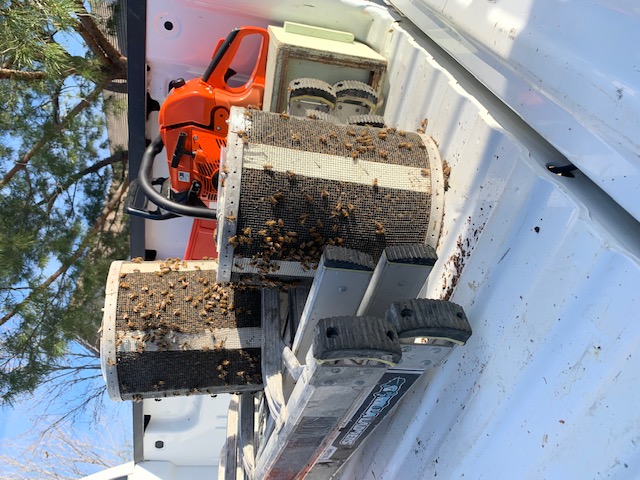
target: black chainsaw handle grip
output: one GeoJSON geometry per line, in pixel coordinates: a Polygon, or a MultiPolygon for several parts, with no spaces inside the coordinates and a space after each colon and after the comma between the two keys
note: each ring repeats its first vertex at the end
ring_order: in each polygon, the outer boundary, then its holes
{"type": "Polygon", "coordinates": [[[143,155],[138,176],[139,180],[140,186],[148,199],[161,208],[179,215],[184,216],[216,220],[216,211],[205,207],[200,207],[182,204],[161,195],[153,186],[152,173],[152,169],[155,158],[164,148],[164,144],[161,137],[157,136],[150,144],[145,151],[143,155]]]}
{"type": "Polygon", "coordinates": [[[205,82],[208,82],[213,72],[227,52],[229,48],[239,33],[241,31],[237,28],[234,28],[228,35],[225,40],[220,47],[215,53],[210,63],[204,73],[201,79],[205,82]]]}

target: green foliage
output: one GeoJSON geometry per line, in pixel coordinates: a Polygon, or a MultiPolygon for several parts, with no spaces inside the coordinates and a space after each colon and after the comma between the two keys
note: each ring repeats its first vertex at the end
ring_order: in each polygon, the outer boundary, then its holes
{"type": "Polygon", "coordinates": [[[114,68],[95,46],[105,39],[85,42],[92,26],[81,4],[74,0],[0,0],[0,65],[6,75],[0,78],[0,172],[3,179],[0,185],[0,358],[0,403],[10,403],[23,394],[32,392],[47,379],[59,377],[61,369],[78,367],[66,358],[72,341],[91,349],[96,346],[105,280],[111,260],[128,256],[128,236],[121,215],[109,215],[119,208],[126,176],[126,152],[112,156],[113,163],[99,161],[107,155],[104,105],[100,93],[106,82],[113,79],[114,68]],[[85,15],[85,26],[81,25],[78,15],[85,15]]]}

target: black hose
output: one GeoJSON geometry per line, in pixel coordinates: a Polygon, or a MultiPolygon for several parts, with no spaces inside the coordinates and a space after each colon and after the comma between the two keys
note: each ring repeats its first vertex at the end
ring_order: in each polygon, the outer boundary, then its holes
{"type": "Polygon", "coordinates": [[[164,146],[162,139],[159,135],[151,143],[144,152],[141,163],[138,177],[140,185],[148,199],[161,208],[179,215],[198,218],[216,220],[216,211],[205,207],[199,207],[182,204],[167,198],[160,194],[152,185],[152,179],[151,175],[154,159],[162,150],[164,146]]]}

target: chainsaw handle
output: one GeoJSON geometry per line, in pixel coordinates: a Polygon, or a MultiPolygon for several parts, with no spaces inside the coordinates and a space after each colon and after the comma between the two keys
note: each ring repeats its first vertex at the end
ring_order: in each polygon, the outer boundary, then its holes
{"type": "Polygon", "coordinates": [[[192,217],[216,220],[216,211],[208,208],[181,204],[162,195],[153,187],[153,182],[151,174],[153,165],[155,158],[164,148],[164,144],[161,137],[157,136],[151,143],[144,152],[141,162],[138,176],[140,186],[148,199],[161,208],[178,215],[192,217]]]}
{"type": "MultiPolygon", "coordinates": [[[[166,211],[164,211],[158,207],[154,210],[150,210],[148,207],[148,199],[145,194],[141,191],[139,178],[135,178],[130,182],[125,203],[124,210],[127,214],[151,220],[164,220],[179,217],[175,213],[166,211]]],[[[159,178],[154,181],[154,185],[163,185],[165,178],[159,178]]]]}
{"type": "Polygon", "coordinates": [[[265,83],[266,63],[269,39],[268,31],[259,27],[246,27],[237,28],[231,31],[226,38],[216,49],[212,60],[203,75],[202,80],[215,88],[224,88],[234,93],[240,93],[247,90],[255,83],[262,85],[265,83]],[[229,87],[225,79],[225,76],[244,38],[251,35],[258,35],[262,36],[260,49],[254,69],[248,81],[242,86],[233,88],[229,87]]]}

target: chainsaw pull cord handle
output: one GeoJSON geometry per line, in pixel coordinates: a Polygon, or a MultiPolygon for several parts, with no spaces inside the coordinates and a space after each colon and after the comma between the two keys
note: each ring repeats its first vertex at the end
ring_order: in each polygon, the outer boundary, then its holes
{"type": "Polygon", "coordinates": [[[192,157],[194,156],[193,152],[189,151],[185,149],[185,145],[187,137],[187,134],[184,132],[180,132],[177,141],[175,150],[172,157],[171,166],[173,168],[177,168],[183,155],[187,155],[192,157]]]}
{"type": "Polygon", "coordinates": [[[240,92],[248,89],[255,83],[262,85],[265,83],[266,63],[269,36],[267,30],[257,27],[241,27],[235,29],[230,32],[222,44],[217,48],[209,65],[203,75],[202,80],[214,87],[226,88],[232,92],[240,92]],[[258,55],[256,64],[250,78],[243,86],[235,88],[228,87],[225,80],[225,76],[242,41],[242,39],[251,35],[258,35],[262,36],[260,50],[258,55]]]}
{"type": "Polygon", "coordinates": [[[214,220],[216,219],[216,211],[208,208],[181,204],[165,197],[158,192],[152,185],[152,178],[151,174],[154,161],[156,156],[163,151],[164,145],[162,139],[159,135],[150,144],[146,149],[142,157],[138,176],[140,185],[148,199],[161,208],[179,215],[214,220]]]}

